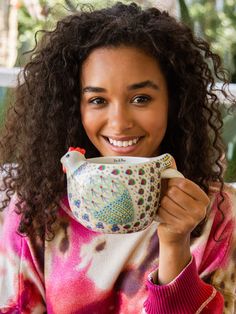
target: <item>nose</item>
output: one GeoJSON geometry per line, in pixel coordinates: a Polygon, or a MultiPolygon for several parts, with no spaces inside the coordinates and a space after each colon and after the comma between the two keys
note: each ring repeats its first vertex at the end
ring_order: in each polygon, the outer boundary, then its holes
{"type": "Polygon", "coordinates": [[[130,109],[128,104],[122,103],[117,103],[110,107],[108,120],[111,128],[114,132],[114,133],[121,134],[125,131],[131,129],[134,125],[134,117],[132,113],[132,110],[130,109]]]}

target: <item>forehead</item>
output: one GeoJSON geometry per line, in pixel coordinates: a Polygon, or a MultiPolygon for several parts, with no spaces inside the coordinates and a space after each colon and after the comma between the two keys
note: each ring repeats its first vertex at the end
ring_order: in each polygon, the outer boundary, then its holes
{"type": "Polygon", "coordinates": [[[82,82],[100,79],[112,79],[116,81],[121,77],[125,78],[125,80],[133,80],[135,81],[140,78],[145,79],[151,79],[164,80],[164,78],[158,62],[153,56],[151,56],[140,49],[133,47],[120,46],[118,47],[106,47],[98,48],[92,51],[84,62],[82,66],[82,77],[81,75],[82,82]]]}

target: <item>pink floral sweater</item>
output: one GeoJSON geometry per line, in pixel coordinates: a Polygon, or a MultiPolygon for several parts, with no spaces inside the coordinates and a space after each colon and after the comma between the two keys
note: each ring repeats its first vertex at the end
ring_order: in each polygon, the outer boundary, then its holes
{"type": "Polygon", "coordinates": [[[66,199],[62,200],[58,219],[60,227],[53,240],[42,244],[36,238],[23,236],[17,232],[20,217],[15,212],[16,197],[13,197],[8,207],[0,216],[0,313],[26,314],[30,313],[67,314],[106,314],[110,313],[131,314],[145,313],[160,314],[180,314],[203,313],[207,314],[230,313],[236,313],[235,301],[236,289],[236,275],[235,224],[233,210],[235,202],[235,196],[229,189],[225,194],[225,201],[222,207],[224,215],[224,222],[217,206],[219,195],[215,192],[211,213],[202,235],[192,241],[191,249],[192,255],[191,261],[175,280],[168,284],[160,286],[153,283],[152,279],[158,270],[158,240],[155,222],[144,231],[131,234],[117,235],[96,233],[86,229],[76,221],[71,212],[66,199]]]}

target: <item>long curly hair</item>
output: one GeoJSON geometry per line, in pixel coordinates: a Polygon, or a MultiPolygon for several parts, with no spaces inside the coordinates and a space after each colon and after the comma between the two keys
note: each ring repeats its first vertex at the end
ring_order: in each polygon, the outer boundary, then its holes
{"type": "MultiPolygon", "coordinates": [[[[134,3],[127,5],[118,3],[109,8],[77,12],[60,20],[53,31],[44,31],[41,41],[37,43],[30,60],[23,70],[23,82],[19,80],[14,103],[10,108],[5,118],[5,125],[1,128],[0,143],[0,168],[5,172],[2,189],[6,196],[1,204],[1,210],[6,207],[12,195],[16,193],[18,198],[17,211],[21,216],[19,232],[28,235],[34,233],[43,238],[49,239],[53,237],[58,207],[61,199],[66,193],[66,179],[59,160],[70,146],[85,147],[87,158],[100,155],[88,138],[81,123],[80,102],[81,97],[80,80],[81,67],[84,61],[93,50],[99,47],[116,47],[123,45],[138,48],[157,59],[167,81],[170,105],[167,130],[161,146],[161,153],[168,152],[174,156],[178,169],[188,178],[195,182],[207,192],[212,181],[218,181],[223,188],[223,169],[222,162],[223,148],[220,136],[222,120],[219,108],[220,104],[215,85],[216,80],[225,81],[225,75],[221,68],[220,58],[210,51],[209,45],[204,40],[194,37],[190,28],[178,21],[167,13],[154,8],[143,9],[134,3]]],[[[199,225],[192,235],[197,236],[201,229],[199,225]]]]}

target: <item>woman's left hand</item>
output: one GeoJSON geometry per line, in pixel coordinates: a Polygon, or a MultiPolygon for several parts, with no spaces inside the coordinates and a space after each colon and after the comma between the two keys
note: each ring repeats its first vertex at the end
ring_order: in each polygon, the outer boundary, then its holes
{"type": "Polygon", "coordinates": [[[164,189],[162,188],[162,195],[158,212],[160,223],[157,230],[159,239],[159,257],[158,284],[167,284],[176,278],[191,260],[190,241],[190,236],[195,227],[204,219],[210,200],[204,191],[195,183],[185,178],[172,178],[162,182],[162,187],[167,185],[164,189]]]}
{"type": "Polygon", "coordinates": [[[194,229],[205,217],[208,206],[210,202],[209,198],[203,190],[195,183],[185,178],[172,178],[167,181],[167,186],[162,195],[158,212],[158,216],[161,222],[158,228],[158,234],[160,242],[168,245],[184,242],[188,238],[190,238],[190,234],[194,229]]]}

